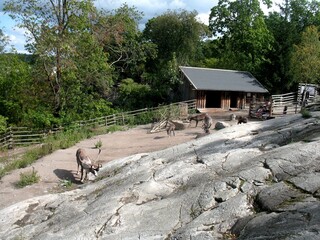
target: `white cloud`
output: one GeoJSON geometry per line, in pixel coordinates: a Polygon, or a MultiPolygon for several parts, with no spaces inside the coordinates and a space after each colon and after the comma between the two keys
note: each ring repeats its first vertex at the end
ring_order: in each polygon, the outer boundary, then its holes
{"type": "Polygon", "coordinates": [[[207,25],[209,25],[209,19],[210,11],[206,13],[201,13],[197,15],[197,17],[198,21],[207,25]]]}

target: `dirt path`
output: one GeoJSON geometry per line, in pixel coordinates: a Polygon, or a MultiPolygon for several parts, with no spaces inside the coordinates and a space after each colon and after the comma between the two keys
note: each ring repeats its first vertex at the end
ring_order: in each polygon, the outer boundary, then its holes
{"type": "MultiPolygon", "coordinates": [[[[95,159],[99,151],[93,147],[100,139],[102,143],[102,151],[98,161],[104,164],[113,160],[139,153],[150,152],[164,149],[168,147],[189,141],[196,138],[198,135],[203,133],[203,129],[199,126],[203,125],[201,123],[196,129],[194,121],[189,128],[180,131],[176,131],[176,137],[167,137],[166,132],[161,132],[150,134],[147,133],[151,125],[140,126],[126,131],[121,131],[103,135],[96,136],[92,138],[82,141],[70,148],[56,151],[51,154],[40,159],[31,166],[27,168],[16,170],[0,179],[0,209],[29,198],[55,192],[64,190],[61,185],[61,181],[67,179],[71,180],[72,184],[72,188],[77,188],[80,184],[79,177],[76,173],[77,168],[75,156],[76,150],[81,147],[85,149],[89,156],[95,159]],[[39,183],[28,186],[24,188],[16,188],[14,184],[20,180],[20,173],[24,173],[32,171],[32,166],[36,170],[41,179],[39,183]]],[[[214,122],[213,126],[218,119],[218,117],[214,122]]]]}

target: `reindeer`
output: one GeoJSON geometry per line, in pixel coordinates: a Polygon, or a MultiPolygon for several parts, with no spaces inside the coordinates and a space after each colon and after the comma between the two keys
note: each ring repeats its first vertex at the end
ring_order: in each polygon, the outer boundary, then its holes
{"type": "Polygon", "coordinates": [[[247,123],[248,122],[248,118],[247,117],[239,116],[238,119],[238,123],[236,124],[247,123]]]}
{"type": "Polygon", "coordinates": [[[168,120],[167,119],[165,127],[167,132],[167,134],[170,138],[171,134],[174,136],[175,136],[175,125],[172,121],[168,120]]]}
{"type": "Polygon", "coordinates": [[[204,129],[205,133],[210,133],[210,128],[213,122],[212,118],[206,113],[205,114],[205,118],[204,116],[203,124],[202,128],[204,129]]]}
{"type": "Polygon", "coordinates": [[[202,113],[200,114],[192,115],[188,116],[188,120],[190,121],[190,125],[192,120],[196,121],[196,126],[194,127],[197,127],[199,121],[203,121],[206,115],[206,113],[202,113]]]}
{"type": "MultiPolygon", "coordinates": [[[[96,176],[97,176],[97,173],[102,166],[101,164],[94,164],[86,153],[84,149],[79,148],[76,153],[76,158],[78,167],[77,172],[77,176],[79,173],[79,168],[81,168],[81,176],[80,181],[83,183],[86,178],[87,180],[87,176],[88,172],[90,172],[96,176]]],[[[99,152],[96,160],[97,160],[101,152],[101,149],[99,149],[99,152]]]]}

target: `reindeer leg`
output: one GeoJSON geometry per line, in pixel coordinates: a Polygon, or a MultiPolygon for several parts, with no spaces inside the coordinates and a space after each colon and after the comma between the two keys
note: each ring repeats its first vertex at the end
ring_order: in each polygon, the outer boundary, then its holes
{"type": "Polygon", "coordinates": [[[79,173],[79,169],[80,165],[78,161],[77,162],[78,167],[77,165],[77,171],[76,175],[80,174],[79,173]]]}
{"type": "Polygon", "coordinates": [[[84,175],[84,169],[81,165],[81,175],[80,182],[84,183],[82,182],[84,182],[84,177],[83,179],[84,175]]]}

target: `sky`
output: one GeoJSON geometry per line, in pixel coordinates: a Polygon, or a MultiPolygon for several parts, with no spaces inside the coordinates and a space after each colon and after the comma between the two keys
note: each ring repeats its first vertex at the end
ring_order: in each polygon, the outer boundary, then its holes
{"type": "MultiPolygon", "coordinates": [[[[126,2],[129,6],[134,6],[139,11],[143,12],[144,16],[140,24],[143,26],[148,20],[152,18],[160,15],[168,10],[174,10],[183,9],[189,11],[197,10],[198,14],[198,20],[208,25],[210,9],[218,4],[218,0],[95,0],[95,6],[99,9],[112,10],[118,8],[126,2]]],[[[10,41],[10,45],[14,46],[19,53],[26,53],[24,48],[25,42],[25,30],[20,28],[15,27],[15,22],[6,14],[2,11],[3,7],[3,0],[0,0],[0,29],[9,37],[10,41]]],[[[278,2],[282,0],[275,0],[278,2]]]]}

